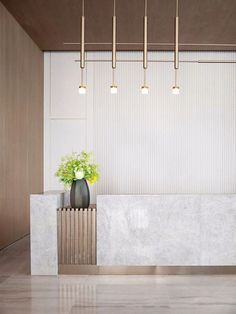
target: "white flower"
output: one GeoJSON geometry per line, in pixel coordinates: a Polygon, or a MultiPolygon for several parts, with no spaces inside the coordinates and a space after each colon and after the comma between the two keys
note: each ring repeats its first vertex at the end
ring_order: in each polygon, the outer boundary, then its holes
{"type": "Polygon", "coordinates": [[[81,170],[77,171],[75,171],[75,177],[77,180],[85,178],[84,177],[84,172],[81,170]]]}

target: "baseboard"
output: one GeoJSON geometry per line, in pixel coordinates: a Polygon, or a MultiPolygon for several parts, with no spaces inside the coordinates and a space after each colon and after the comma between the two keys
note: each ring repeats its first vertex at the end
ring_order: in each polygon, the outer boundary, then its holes
{"type": "Polygon", "coordinates": [[[59,266],[59,274],[84,275],[211,275],[215,275],[236,274],[236,266],[108,266],[86,265],[80,265],[64,264],[59,266]]]}

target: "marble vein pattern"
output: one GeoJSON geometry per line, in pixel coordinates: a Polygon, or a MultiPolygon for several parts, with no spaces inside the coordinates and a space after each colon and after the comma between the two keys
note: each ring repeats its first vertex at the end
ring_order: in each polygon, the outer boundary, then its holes
{"type": "Polygon", "coordinates": [[[64,193],[58,192],[49,192],[45,194],[37,194],[31,195],[30,200],[30,207],[31,251],[31,275],[57,275],[58,273],[57,232],[57,208],[64,206],[64,193]]]}
{"type": "Polygon", "coordinates": [[[166,195],[101,195],[97,197],[97,257],[98,265],[148,265],[169,266],[220,265],[236,265],[236,194],[184,195],[164,194],[166,195]]]}

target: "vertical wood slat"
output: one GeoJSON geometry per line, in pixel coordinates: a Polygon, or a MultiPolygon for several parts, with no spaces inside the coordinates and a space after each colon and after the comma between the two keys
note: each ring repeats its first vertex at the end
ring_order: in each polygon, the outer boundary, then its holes
{"type": "Polygon", "coordinates": [[[92,233],[91,222],[91,208],[88,208],[87,213],[87,264],[91,265],[91,249],[92,247],[91,242],[92,236],[91,231],[92,233]]]}
{"type": "Polygon", "coordinates": [[[79,264],[79,214],[78,209],[75,209],[75,213],[74,217],[75,221],[74,227],[75,233],[75,244],[74,242],[75,246],[74,248],[75,250],[75,261],[74,259],[75,264],[79,264]]]}
{"type": "Polygon", "coordinates": [[[96,258],[97,253],[96,246],[97,248],[96,243],[97,239],[96,238],[96,228],[97,230],[96,223],[96,211],[95,207],[92,211],[92,232],[91,230],[92,236],[92,265],[96,265],[96,261],[97,257],[96,258]]]}
{"type": "Polygon", "coordinates": [[[60,264],[96,265],[96,209],[94,208],[82,209],[62,208],[57,210],[58,234],[58,260],[60,264]]]}
{"type": "Polygon", "coordinates": [[[76,211],[72,210],[70,212],[70,241],[71,239],[70,244],[70,252],[71,250],[70,258],[70,262],[71,264],[75,264],[75,248],[74,250],[75,246],[75,230],[74,226],[75,222],[75,212],[76,211]]]}
{"type": "Polygon", "coordinates": [[[66,224],[67,228],[66,241],[66,263],[69,264],[70,264],[71,251],[70,248],[71,248],[70,243],[71,238],[70,221],[70,210],[69,207],[66,211],[66,224]]]}
{"type": "Polygon", "coordinates": [[[62,226],[62,222],[61,219],[62,211],[63,210],[59,209],[57,211],[57,234],[58,250],[58,263],[60,264],[62,263],[62,259],[61,255],[62,251],[62,244],[61,246],[62,242],[61,240],[62,236],[62,232],[61,230],[62,226]]]}
{"type": "Polygon", "coordinates": [[[67,235],[66,226],[66,209],[63,208],[62,211],[62,227],[61,232],[62,230],[62,237],[61,235],[62,241],[62,264],[66,264],[66,233],[67,235]]]}
{"type": "Polygon", "coordinates": [[[87,265],[87,252],[88,248],[87,243],[87,217],[88,217],[87,213],[87,209],[85,208],[83,211],[83,232],[84,230],[83,235],[83,264],[87,265]]]}
{"type": "Polygon", "coordinates": [[[78,213],[79,215],[79,260],[78,264],[83,264],[83,249],[84,251],[83,246],[83,210],[81,209],[80,208],[78,213]]]}

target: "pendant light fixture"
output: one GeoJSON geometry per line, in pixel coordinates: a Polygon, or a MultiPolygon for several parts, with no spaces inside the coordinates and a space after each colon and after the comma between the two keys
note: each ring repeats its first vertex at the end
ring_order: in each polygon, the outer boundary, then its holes
{"type": "Polygon", "coordinates": [[[178,76],[179,62],[179,11],[179,5],[178,0],[176,0],[176,6],[175,23],[175,45],[174,58],[174,62],[175,80],[174,85],[172,88],[172,92],[174,95],[178,95],[180,91],[180,89],[177,83],[177,78],[178,80],[177,74],[178,76]]]}
{"type": "Polygon", "coordinates": [[[115,78],[116,60],[116,0],[113,0],[113,8],[112,25],[112,84],[110,87],[110,93],[113,94],[117,94],[118,89],[116,84],[115,83],[115,78]]]}
{"type": "Polygon", "coordinates": [[[145,95],[147,95],[149,91],[149,89],[146,83],[146,77],[147,63],[147,39],[148,41],[147,34],[147,1],[149,0],[144,0],[144,25],[143,23],[144,28],[143,49],[143,62],[144,76],[144,80],[143,85],[141,88],[141,93],[145,95]]]}
{"type": "Polygon", "coordinates": [[[79,87],[79,94],[86,94],[86,86],[84,83],[84,78],[85,60],[85,24],[84,7],[84,0],[82,0],[82,8],[81,25],[81,41],[80,60],[81,78],[81,83],[79,87]]]}

